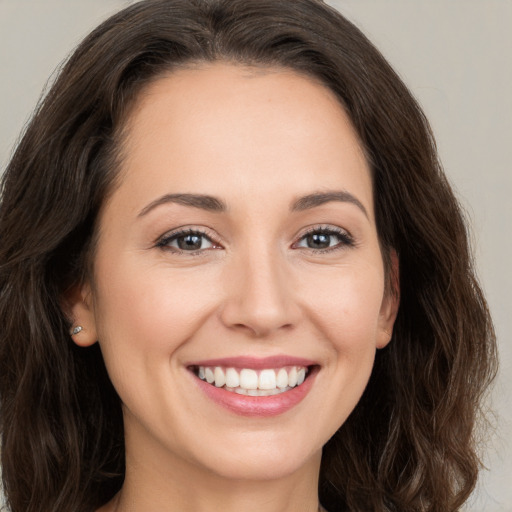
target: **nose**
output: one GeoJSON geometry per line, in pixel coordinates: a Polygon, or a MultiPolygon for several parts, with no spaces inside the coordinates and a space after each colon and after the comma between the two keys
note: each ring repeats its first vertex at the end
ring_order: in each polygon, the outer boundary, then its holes
{"type": "Polygon", "coordinates": [[[255,338],[261,338],[270,336],[278,331],[289,330],[296,326],[300,317],[300,309],[294,293],[293,282],[287,264],[282,255],[279,255],[267,248],[267,250],[255,252],[239,258],[227,271],[226,288],[227,292],[221,311],[221,321],[229,328],[244,332],[255,338]]]}

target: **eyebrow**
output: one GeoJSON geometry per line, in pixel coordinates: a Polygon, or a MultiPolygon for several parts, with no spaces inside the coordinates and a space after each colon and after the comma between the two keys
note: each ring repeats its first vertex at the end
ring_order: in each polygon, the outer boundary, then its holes
{"type": "MultiPolygon", "coordinates": [[[[212,212],[219,213],[226,212],[228,208],[225,202],[213,196],[198,194],[177,193],[179,194],[167,194],[160,197],[150,203],[139,212],[138,217],[142,217],[157,207],[164,204],[173,203],[201,209],[212,212]]],[[[347,202],[355,205],[368,217],[367,211],[363,204],[354,196],[348,192],[344,191],[331,191],[327,192],[320,192],[309,194],[298,199],[292,203],[290,210],[293,212],[303,211],[317,207],[332,201],[347,202]]]]}
{"type": "Polygon", "coordinates": [[[140,217],[145,215],[158,206],[169,203],[173,203],[205,210],[213,212],[220,213],[227,211],[227,205],[221,200],[212,196],[199,194],[192,194],[180,193],[178,194],[167,194],[155,200],[142,209],[138,215],[140,217]]]}
{"type": "Polygon", "coordinates": [[[292,204],[291,211],[302,211],[317,207],[329,202],[335,201],[342,202],[347,202],[355,205],[364,213],[367,218],[369,218],[367,210],[361,202],[352,194],[346,191],[331,191],[327,192],[320,192],[309,194],[298,199],[292,204]]]}

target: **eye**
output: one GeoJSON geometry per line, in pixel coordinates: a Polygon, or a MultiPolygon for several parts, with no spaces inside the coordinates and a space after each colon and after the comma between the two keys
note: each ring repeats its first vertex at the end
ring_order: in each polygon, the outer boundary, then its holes
{"type": "Polygon", "coordinates": [[[351,236],[345,231],[340,228],[330,228],[316,228],[312,229],[302,236],[295,246],[299,248],[305,248],[315,250],[326,251],[340,249],[349,246],[353,246],[354,242],[351,236]]]}
{"type": "Polygon", "coordinates": [[[176,232],[166,235],[159,240],[156,245],[162,248],[174,250],[178,252],[195,252],[220,247],[215,244],[207,234],[198,230],[188,230],[176,232]]]}

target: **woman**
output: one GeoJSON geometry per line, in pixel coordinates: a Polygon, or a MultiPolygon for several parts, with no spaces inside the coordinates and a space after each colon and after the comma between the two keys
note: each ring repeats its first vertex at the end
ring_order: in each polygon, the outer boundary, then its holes
{"type": "Polygon", "coordinates": [[[481,396],[495,373],[495,348],[491,320],[473,272],[462,215],[441,170],[427,122],[409,92],[368,40],[338,13],[316,0],[148,0],[131,6],[102,24],[78,47],[33,118],[5,174],[0,214],[2,463],[5,492],[11,511],[256,510],[260,511],[317,510],[458,510],[475,485],[479,465],[474,436],[481,396]]]}

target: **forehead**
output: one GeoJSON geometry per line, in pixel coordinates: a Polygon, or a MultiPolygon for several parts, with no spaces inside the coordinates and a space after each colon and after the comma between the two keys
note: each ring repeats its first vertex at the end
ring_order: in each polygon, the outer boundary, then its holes
{"type": "Polygon", "coordinates": [[[181,192],[196,192],[224,196],[223,184],[236,182],[239,194],[255,195],[259,191],[264,194],[269,184],[289,190],[292,183],[306,192],[316,189],[340,188],[340,178],[349,179],[349,184],[365,194],[371,211],[371,181],[369,169],[356,133],[345,111],[333,92],[315,80],[287,69],[238,66],[221,62],[200,64],[175,71],[154,81],[142,91],[126,123],[123,165],[121,171],[121,182],[132,182],[135,193],[143,188],[150,194],[162,193],[162,187],[181,192]]]}

